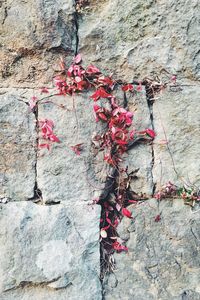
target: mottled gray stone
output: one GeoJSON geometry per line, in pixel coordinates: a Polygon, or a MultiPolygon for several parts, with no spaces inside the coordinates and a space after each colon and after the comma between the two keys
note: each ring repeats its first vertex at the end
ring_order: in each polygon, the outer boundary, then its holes
{"type": "Polygon", "coordinates": [[[110,71],[114,71],[120,78],[124,77],[128,80],[132,77],[141,77],[160,72],[163,68],[173,73],[180,72],[191,78],[199,78],[200,74],[200,62],[199,51],[200,43],[198,37],[198,33],[200,24],[199,11],[199,0],[189,1],[181,0],[177,1],[173,0],[167,1],[163,0],[159,1],[150,0],[146,1],[140,0],[127,0],[123,1],[119,0],[107,1],[92,1],[91,5],[80,23],[79,33],[80,41],[80,49],[88,63],[92,61],[103,68],[110,71]]]}
{"type": "Polygon", "coordinates": [[[122,299],[129,300],[144,300],[148,299],[155,300],[165,300],[170,299],[175,300],[188,299],[200,299],[200,290],[197,283],[200,278],[200,261],[198,251],[200,245],[199,240],[199,210],[192,211],[190,207],[184,205],[182,199],[170,200],[164,200],[159,203],[153,199],[134,207],[128,207],[133,213],[133,219],[124,218],[119,226],[119,233],[122,239],[126,239],[129,252],[122,254],[115,254],[116,264],[116,269],[114,273],[114,277],[109,277],[105,285],[106,293],[105,300],[112,300],[122,299]],[[159,214],[162,216],[160,222],[155,222],[155,218],[159,214]],[[115,278],[115,284],[112,283],[115,278]]]}
{"type": "MultiPolygon", "coordinates": [[[[90,166],[90,160],[92,160],[91,146],[92,142],[91,137],[98,132],[99,124],[95,122],[93,110],[93,100],[89,99],[89,95],[88,95],[69,97],[71,96],[62,97],[55,96],[50,99],[54,102],[52,103],[48,103],[39,107],[39,119],[43,119],[45,118],[53,120],[55,124],[54,131],[61,141],[61,143],[54,143],[49,154],[47,150],[39,152],[37,167],[38,171],[37,175],[38,185],[42,192],[44,201],[49,202],[67,201],[73,203],[73,204],[80,201],[89,201],[93,199],[93,193],[96,189],[94,172],[93,167],[90,166]],[[71,147],[79,143],[83,143],[83,149],[80,156],[75,154],[71,147]],[[61,104],[65,105],[65,109],[58,106],[61,104]]],[[[43,142],[41,138],[39,142],[43,142]]]]}
{"type": "Polygon", "coordinates": [[[85,203],[76,205],[73,208],[69,205],[60,205],[50,206],[38,205],[28,202],[19,202],[1,205],[0,210],[0,242],[1,246],[0,263],[0,299],[40,299],[44,299],[44,290],[47,290],[46,298],[51,299],[55,299],[56,295],[64,299],[101,299],[101,287],[99,279],[99,208],[96,206],[92,208],[85,203]],[[15,216],[14,221],[11,222],[12,216],[15,216]],[[64,289],[58,293],[56,289],[64,289]],[[55,289],[55,293],[52,293],[51,289],[55,289]]]}
{"type": "Polygon", "coordinates": [[[187,184],[199,186],[200,182],[200,167],[198,163],[200,155],[199,143],[200,123],[200,111],[199,107],[200,91],[200,87],[192,85],[190,86],[183,86],[182,91],[175,92],[165,91],[157,99],[154,104],[154,122],[157,135],[154,141],[154,153],[155,159],[153,171],[154,180],[157,184],[157,189],[158,189],[169,181],[179,185],[187,184]],[[168,142],[168,144],[162,144],[163,140],[168,142]]]}
{"type": "Polygon", "coordinates": [[[7,0],[1,3],[1,12],[0,17],[1,21],[0,38],[0,53],[1,61],[0,68],[1,72],[0,76],[0,85],[4,87],[11,86],[39,86],[50,81],[56,70],[60,70],[58,65],[60,56],[67,52],[67,61],[69,63],[76,49],[76,28],[74,18],[74,0],[39,0],[35,1],[33,0],[25,1],[19,0],[15,1],[7,0]]]}
{"type": "Polygon", "coordinates": [[[36,144],[35,117],[28,109],[27,105],[21,101],[19,94],[10,92],[2,91],[0,98],[0,176],[0,198],[6,198],[14,200],[25,200],[34,196],[34,191],[35,181],[36,173],[35,175],[36,155],[36,144]]]}
{"type": "MultiPolygon", "coordinates": [[[[142,143],[129,150],[127,158],[125,161],[125,163],[128,167],[129,172],[131,172],[138,169],[135,180],[132,180],[130,184],[132,190],[138,193],[145,193],[151,196],[153,188],[152,167],[152,146],[148,143],[142,143]]],[[[133,127],[137,133],[137,131],[142,131],[148,128],[152,128],[150,117],[150,112],[148,107],[145,89],[143,88],[141,92],[135,94],[135,95],[131,96],[131,94],[127,93],[128,105],[129,110],[134,113],[133,120],[133,127]]]]}
{"type": "MultiPolygon", "coordinates": [[[[69,66],[77,46],[77,31],[74,12],[74,0],[55,0],[18,1],[5,0],[0,2],[0,51],[1,87],[9,87],[9,90],[1,90],[1,100],[0,104],[1,122],[0,136],[1,140],[0,179],[2,184],[0,188],[0,202],[9,204],[1,204],[0,217],[0,274],[1,300],[67,300],[102,300],[102,288],[99,281],[99,207],[88,206],[88,202],[99,195],[103,190],[106,178],[110,170],[103,160],[103,152],[95,151],[91,139],[96,133],[102,132],[103,128],[99,123],[95,123],[92,107],[93,103],[88,94],[76,96],[73,103],[72,97],[51,97],[52,102],[39,107],[39,119],[43,118],[52,119],[55,123],[54,132],[62,142],[53,144],[50,151],[44,150],[38,151],[37,165],[35,154],[36,139],[35,130],[35,118],[26,105],[32,95],[38,95],[37,89],[50,82],[55,74],[59,72],[59,60],[62,55],[69,66]],[[21,201],[33,198],[35,181],[42,193],[42,203],[62,202],[53,206],[38,205],[21,201]],[[81,155],[77,156],[70,148],[78,143],[85,143],[81,155]],[[66,108],[60,108],[58,104],[63,104],[66,108]],[[22,202],[17,203],[9,202],[15,200],[22,202]],[[25,90],[16,90],[21,86],[25,90]]],[[[163,79],[165,71],[178,74],[178,82],[187,83],[189,78],[192,87],[184,87],[183,92],[171,93],[164,90],[161,96],[156,95],[153,112],[155,130],[157,135],[153,145],[141,144],[131,150],[123,158],[130,171],[139,168],[138,179],[131,182],[131,187],[134,191],[152,194],[154,182],[158,189],[169,180],[177,184],[190,183],[198,185],[200,181],[198,164],[199,158],[199,115],[198,108],[199,90],[196,86],[200,75],[199,38],[199,0],[193,0],[146,0],[90,0],[89,5],[78,19],[79,48],[85,65],[93,63],[107,73],[114,73],[113,77],[127,80],[140,79],[157,75],[163,79]],[[167,138],[169,149],[161,142],[167,138]]],[[[104,282],[105,300],[172,300],[200,300],[199,282],[200,278],[199,243],[199,210],[191,211],[190,207],[183,205],[182,200],[157,202],[152,200],[132,208],[134,220],[124,219],[118,229],[121,238],[128,241],[129,253],[115,254],[117,270],[104,282]],[[161,222],[155,222],[153,218],[161,212],[161,222]]],[[[136,130],[152,128],[145,93],[136,98],[128,95],[129,109],[134,112],[134,125],[136,130]]],[[[118,90],[117,97],[124,97],[118,90]]]]}

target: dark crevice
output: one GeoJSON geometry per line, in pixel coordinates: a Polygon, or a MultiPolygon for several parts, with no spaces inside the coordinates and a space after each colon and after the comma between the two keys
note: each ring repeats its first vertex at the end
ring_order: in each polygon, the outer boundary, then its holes
{"type": "Polygon", "coordinates": [[[6,6],[4,9],[4,16],[2,22],[2,24],[3,26],[8,15],[8,10],[6,6]]]}
{"type": "Polygon", "coordinates": [[[33,197],[29,198],[28,200],[32,201],[36,203],[42,201],[43,197],[42,196],[42,191],[39,189],[37,179],[37,160],[38,154],[39,136],[38,119],[38,106],[36,105],[33,111],[34,117],[35,115],[36,127],[36,137],[35,154],[35,158],[36,158],[34,167],[35,169],[35,178],[34,193],[33,197]]]}
{"type": "Polygon", "coordinates": [[[128,100],[127,99],[126,92],[124,92],[124,97],[123,106],[126,110],[128,106],[128,100]]]}
{"type": "MultiPolygon", "coordinates": [[[[154,119],[153,109],[154,99],[154,91],[152,87],[149,83],[144,81],[143,83],[145,86],[146,96],[147,104],[149,111],[149,115],[152,129],[155,130],[154,119]]],[[[154,182],[153,173],[153,169],[155,161],[155,154],[153,145],[153,141],[150,145],[151,147],[151,175],[153,187],[152,188],[152,197],[155,193],[156,189],[156,182],[154,182]]]]}
{"type": "MultiPolygon", "coordinates": [[[[48,281],[40,282],[25,281],[21,281],[17,286],[4,290],[5,294],[6,293],[10,291],[15,290],[22,288],[25,289],[23,288],[40,287],[47,287],[48,285],[57,281],[62,277],[60,276],[59,276],[56,278],[48,281]]],[[[58,289],[62,289],[60,288],[55,288],[58,289]]],[[[64,286],[63,288],[65,288],[64,286]]]]}
{"type": "Polygon", "coordinates": [[[79,33],[78,35],[79,28],[79,24],[78,20],[79,22],[79,17],[80,17],[78,12],[77,11],[72,15],[74,15],[74,19],[75,31],[75,55],[77,55],[79,50],[79,33]]]}

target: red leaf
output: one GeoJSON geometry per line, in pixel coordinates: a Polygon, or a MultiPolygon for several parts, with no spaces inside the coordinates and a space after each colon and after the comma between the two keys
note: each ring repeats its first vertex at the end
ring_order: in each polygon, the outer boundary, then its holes
{"type": "Polygon", "coordinates": [[[161,219],[161,218],[160,214],[156,216],[154,220],[155,222],[159,222],[161,219]]]}
{"type": "Polygon", "coordinates": [[[49,136],[49,139],[53,142],[55,142],[60,143],[60,141],[58,137],[56,135],[52,134],[49,136]]]}
{"type": "Polygon", "coordinates": [[[126,92],[127,91],[133,90],[133,88],[134,88],[132,84],[128,84],[123,86],[122,87],[122,91],[126,92]]]}
{"type": "Polygon", "coordinates": [[[94,105],[93,108],[96,113],[99,109],[101,109],[101,107],[97,105],[94,105]]]}
{"type": "Polygon", "coordinates": [[[73,61],[75,64],[79,64],[82,60],[81,54],[76,55],[73,60],[73,61]]]}
{"type": "Polygon", "coordinates": [[[119,140],[121,139],[117,140],[116,138],[115,142],[119,145],[127,145],[127,141],[123,140],[119,140]]]}
{"type": "Polygon", "coordinates": [[[155,134],[154,130],[148,128],[147,130],[146,128],[146,132],[151,138],[155,138],[156,134],[155,134]]]}
{"type": "Polygon", "coordinates": [[[93,74],[100,73],[100,70],[96,67],[93,65],[89,65],[86,70],[86,71],[89,75],[93,74]]]}
{"type": "Polygon", "coordinates": [[[46,87],[42,87],[40,92],[43,93],[49,93],[49,91],[46,87]]]}
{"type": "Polygon", "coordinates": [[[174,83],[176,83],[177,77],[178,76],[174,75],[171,77],[171,81],[174,83]]]}
{"type": "Polygon", "coordinates": [[[99,114],[98,112],[98,117],[104,121],[107,121],[108,120],[106,116],[104,115],[106,114],[104,114],[100,112],[99,114]]]}
{"type": "Polygon", "coordinates": [[[81,154],[82,148],[83,143],[79,143],[81,144],[77,144],[73,146],[71,146],[71,148],[75,153],[76,155],[80,155],[81,154]]]}
{"type": "Polygon", "coordinates": [[[138,201],[136,200],[128,200],[129,203],[138,203],[138,201]]]}
{"type": "Polygon", "coordinates": [[[110,228],[110,225],[108,225],[106,226],[100,229],[105,230],[106,230],[110,228]]]}
{"type": "Polygon", "coordinates": [[[68,70],[67,73],[68,76],[71,77],[74,69],[73,65],[71,65],[68,70]]]}
{"type": "Polygon", "coordinates": [[[112,97],[112,95],[106,92],[104,88],[100,87],[90,98],[93,98],[94,101],[96,101],[100,98],[105,98],[112,97]]]}
{"type": "Polygon", "coordinates": [[[35,107],[37,103],[38,98],[35,96],[31,97],[31,98],[29,102],[29,104],[31,111],[34,107],[35,109],[35,107]]]}
{"type": "Polygon", "coordinates": [[[127,217],[132,219],[133,218],[132,215],[132,211],[131,213],[128,209],[124,208],[122,210],[122,214],[127,217]]]}
{"type": "Polygon", "coordinates": [[[98,82],[108,86],[108,87],[112,88],[114,84],[114,82],[111,77],[107,77],[101,76],[98,78],[98,82]]]}
{"type": "Polygon", "coordinates": [[[39,144],[38,147],[40,149],[44,149],[45,148],[49,150],[50,150],[50,145],[48,144],[39,144]]]}
{"type": "Polygon", "coordinates": [[[141,83],[136,87],[138,88],[136,88],[138,92],[141,92],[142,91],[142,87],[141,83]]]}
{"type": "Polygon", "coordinates": [[[120,244],[120,243],[116,241],[112,244],[112,248],[117,251],[119,252],[124,251],[128,251],[128,248],[127,247],[120,244]]]}

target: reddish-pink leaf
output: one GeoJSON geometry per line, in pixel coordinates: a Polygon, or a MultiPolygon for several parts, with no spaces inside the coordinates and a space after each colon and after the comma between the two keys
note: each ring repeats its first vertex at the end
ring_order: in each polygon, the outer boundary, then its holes
{"type": "Polygon", "coordinates": [[[132,215],[132,211],[131,213],[128,209],[124,208],[122,210],[122,214],[127,217],[129,218],[133,218],[132,215]]]}
{"type": "Polygon", "coordinates": [[[161,218],[160,214],[156,216],[154,220],[155,222],[159,222],[161,219],[161,218]]]}
{"type": "Polygon", "coordinates": [[[42,87],[40,92],[43,93],[49,93],[49,92],[48,88],[44,87],[42,87]]]}
{"type": "Polygon", "coordinates": [[[67,73],[68,76],[71,77],[74,69],[74,67],[75,66],[71,65],[68,70],[67,73]]]}
{"type": "Polygon", "coordinates": [[[82,150],[83,143],[79,143],[81,144],[77,144],[73,146],[71,146],[71,148],[75,153],[76,155],[80,155],[82,150]]]}
{"type": "Polygon", "coordinates": [[[143,85],[139,84],[136,89],[139,93],[140,92],[142,91],[142,86],[143,85]]]}
{"type": "Polygon", "coordinates": [[[96,101],[100,98],[105,98],[112,97],[112,95],[106,92],[104,88],[100,87],[90,98],[93,98],[94,101],[96,101]]]}
{"type": "Polygon", "coordinates": [[[136,200],[128,200],[129,203],[138,203],[138,201],[136,200]]]}
{"type": "Polygon", "coordinates": [[[89,75],[93,74],[100,73],[100,70],[96,67],[93,65],[89,65],[86,70],[86,71],[89,75]]]}
{"type": "Polygon", "coordinates": [[[146,132],[151,138],[155,138],[156,135],[154,130],[148,128],[147,130],[146,128],[146,132]]]}
{"type": "Polygon", "coordinates": [[[121,139],[117,140],[116,138],[115,142],[119,145],[127,145],[128,142],[124,140],[119,140],[121,139]]]}
{"type": "Polygon", "coordinates": [[[94,105],[93,108],[95,112],[96,112],[101,109],[101,107],[97,105],[94,105]]]}
{"type": "Polygon", "coordinates": [[[106,230],[110,228],[110,225],[108,225],[104,227],[103,226],[102,230],[106,230]]]}
{"type": "Polygon", "coordinates": [[[133,86],[132,84],[126,84],[128,85],[123,85],[122,87],[122,91],[126,92],[127,91],[132,91],[134,87],[133,86]]]}
{"type": "Polygon", "coordinates": [[[98,117],[104,121],[107,121],[108,120],[106,116],[104,115],[106,114],[104,114],[100,112],[99,114],[98,112],[98,117]]]}
{"type": "Polygon", "coordinates": [[[31,97],[31,98],[29,102],[29,105],[31,109],[32,111],[33,109],[33,107],[34,109],[37,103],[38,98],[35,96],[31,97]]]}
{"type": "Polygon", "coordinates": [[[174,83],[176,83],[177,77],[178,76],[174,75],[171,77],[171,81],[174,83]]]}
{"type": "Polygon", "coordinates": [[[73,62],[76,64],[79,64],[82,60],[81,54],[77,54],[79,55],[76,55],[74,59],[73,58],[73,62]]]}
{"type": "Polygon", "coordinates": [[[44,149],[45,148],[49,150],[50,150],[50,145],[48,144],[39,144],[38,147],[40,149],[44,149]]]}
{"type": "Polygon", "coordinates": [[[49,136],[49,138],[52,142],[56,142],[59,143],[60,141],[58,137],[56,135],[52,134],[49,136]]]}
{"type": "Polygon", "coordinates": [[[112,248],[118,252],[124,251],[128,251],[128,248],[127,247],[120,244],[120,243],[116,241],[112,244],[112,248]]]}

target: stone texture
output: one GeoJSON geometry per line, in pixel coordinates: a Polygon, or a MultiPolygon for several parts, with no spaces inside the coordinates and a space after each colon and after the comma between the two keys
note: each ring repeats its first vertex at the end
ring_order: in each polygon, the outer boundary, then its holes
{"type": "Polygon", "coordinates": [[[79,204],[73,208],[69,205],[61,205],[49,206],[37,205],[30,202],[19,202],[1,205],[0,218],[0,242],[1,246],[0,263],[0,289],[1,291],[0,298],[5,300],[20,299],[56,299],[57,296],[60,299],[101,299],[101,287],[99,279],[99,235],[98,231],[99,223],[98,218],[100,209],[96,206],[92,208],[86,204],[79,204]],[[10,221],[13,215],[15,216],[15,222],[10,221]],[[51,290],[55,290],[54,294],[51,290]]]}
{"type": "Polygon", "coordinates": [[[155,159],[153,173],[154,180],[157,184],[157,189],[169,181],[173,182],[179,186],[184,184],[200,186],[200,168],[197,162],[199,160],[200,152],[199,148],[200,118],[200,111],[198,103],[198,99],[200,98],[200,87],[191,85],[184,87],[182,91],[176,92],[165,91],[156,101],[154,105],[154,123],[157,136],[154,142],[154,153],[155,159]],[[162,140],[166,140],[167,138],[168,144],[166,145],[162,145],[162,140]]]}
{"type": "MultiPolygon", "coordinates": [[[[126,160],[125,159],[125,163],[128,167],[130,173],[131,172],[138,169],[136,174],[137,178],[130,183],[131,189],[137,193],[145,193],[151,197],[153,189],[152,164],[152,146],[147,143],[141,143],[132,149],[128,151],[128,156],[126,160]]],[[[128,105],[129,110],[133,112],[134,115],[133,120],[134,127],[136,131],[141,131],[152,127],[150,116],[145,89],[143,88],[141,92],[135,94],[135,95],[131,96],[131,94],[127,93],[128,105]]]]}
{"type": "MultiPolygon", "coordinates": [[[[95,156],[92,147],[92,137],[97,133],[103,132],[101,124],[95,122],[93,111],[93,103],[88,94],[83,96],[68,97],[51,97],[53,103],[49,103],[39,106],[39,119],[49,118],[55,122],[55,132],[61,140],[61,144],[54,144],[49,155],[47,150],[39,151],[39,155],[37,165],[37,178],[38,186],[42,193],[44,202],[77,201],[87,201],[99,196],[104,187],[104,183],[106,178],[109,173],[109,168],[107,164],[103,159],[103,152],[97,153],[95,156]],[[71,146],[75,145],[83,142],[83,151],[79,157],[72,151],[71,146]],[[59,105],[65,105],[64,109],[59,105]]],[[[139,168],[137,174],[138,178],[133,184],[133,190],[136,192],[143,192],[151,195],[152,191],[152,169],[151,165],[152,159],[151,146],[146,144],[142,144],[130,150],[128,156],[124,155],[124,164],[129,166],[129,172],[139,168]]],[[[148,108],[144,89],[141,94],[129,98],[129,108],[134,114],[134,129],[139,130],[151,127],[148,108]]],[[[121,100],[124,95],[119,95],[121,100]]]]}
{"type": "Polygon", "coordinates": [[[39,152],[37,167],[38,171],[37,176],[38,186],[42,192],[44,201],[47,202],[69,201],[73,206],[75,202],[88,201],[93,200],[93,193],[96,188],[95,185],[95,180],[93,167],[91,167],[90,160],[92,159],[91,146],[91,138],[98,130],[99,124],[96,123],[93,112],[93,102],[86,93],[85,95],[72,97],[68,96],[64,97],[60,97],[56,96],[51,99],[53,103],[49,103],[39,106],[39,119],[51,119],[55,122],[55,127],[54,131],[61,141],[61,143],[54,143],[49,154],[47,150],[39,152]],[[83,142],[83,150],[79,157],[70,147],[83,142]],[[65,110],[58,106],[62,104],[65,105],[65,110]]]}
{"type": "Polygon", "coordinates": [[[151,0],[146,1],[140,0],[124,0],[101,1],[91,0],[90,9],[87,10],[79,27],[80,49],[84,56],[85,61],[90,62],[94,62],[103,68],[115,73],[121,78],[123,77],[130,81],[130,77],[141,77],[148,76],[155,73],[159,74],[163,68],[173,73],[180,73],[191,78],[199,78],[200,74],[200,63],[199,51],[200,43],[198,37],[198,31],[200,24],[199,13],[199,1],[172,0],[168,1],[162,0],[157,1],[151,0]]]}
{"type": "MultiPolygon", "coordinates": [[[[48,84],[52,88],[51,79],[59,70],[59,60],[62,55],[69,66],[78,45],[76,19],[74,13],[74,0],[15,0],[2,0],[0,4],[0,44],[1,72],[0,87],[9,88],[0,90],[0,136],[1,140],[0,177],[0,202],[10,202],[1,205],[0,216],[0,300],[29,300],[102,299],[102,287],[98,279],[100,258],[98,238],[99,217],[100,213],[98,207],[88,206],[88,202],[102,192],[109,169],[102,161],[103,153],[96,154],[91,139],[94,134],[103,130],[99,123],[94,122],[92,102],[88,99],[90,95],[76,96],[74,100],[70,97],[51,97],[52,102],[39,107],[39,119],[44,118],[52,119],[55,123],[54,130],[62,142],[53,145],[50,151],[40,150],[36,161],[36,153],[35,116],[28,111],[27,103],[32,95],[39,95],[38,88],[48,84]],[[40,204],[61,203],[56,205],[39,205],[23,201],[33,197],[36,182],[42,193],[40,204]],[[84,147],[80,156],[75,155],[70,146],[84,142],[84,147]]],[[[133,191],[152,194],[154,183],[158,188],[169,180],[177,184],[190,183],[198,185],[200,181],[198,164],[199,156],[199,114],[198,110],[200,67],[199,46],[199,0],[146,0],[90,0],[88,6],[78,19],[79,48],[85,65],[93,63],[108,73],[114,73],[114,78],[126,79],[129,83],[133,79],[158,76],[162,80],[166,80],[165,71],[178,74],[178,82],[191,85],[176,93],[165,90],[161,95],[157,95],[153,110],[154,124],[157,135],[153,145],[142,144],[132,149],[124,160],[124,164],[129,166],[129,171],[139,168],[138,179],[131,183],[133,191]],[[169,148],[160,142],[167,137],[169,148]]],[[[105,300],[116,299],[135,300],[196,300],[200,299],[199,281],[200,277],[198,252],[199,248],[199,210],[191,211],[190,207],[183,205],[182,200],[157,202],[152,200],[133,208],[133,220],[123,219],[118,231],[122,239],[127,241],[129,253],[115,255],[117,270],[104,282],[105,300]],[[161,221],[157,223],[153,219],[161,212],[161,221]]],[[[151,128],[150,116],[144,92],[137,97],[128,96],[129,109],[135,112],[135,130],[151,128]]],[[[118,90],[117,96],[124,97],[118,90]]]]}
{"type": "Polygon", "coordinates": [[[188,206],[184,205],[182,200],[178,199],[174,200],[166,200],[159,202],[153,199],[135,207],[128,207],[133,213],[133,220],[124,218],[121,223],[118,230],[122,239],[126,240],[129,251],[127,254],[115,254],[116,270],[108,279],[105,285],[105,300],[115,300],[119,299],[132,300],[150,299],[153,300],[180,300],[185,299],[192,300],[196,300],[200,299],[200,290],[198,284],[200,276],[200,262],[198,254],[199,244],[199,208],[193,210],[188,206]],[[162,216],[160,222],[155,222],[154,219],[159,214],[162,216]]]}
{"type": "Polygon", "coordinates": [[[26,200],[34,196],[35,177],[36,177],[35,171],[36,159],[36,142],[35,119],[34,115],[28,111],[28,107],[21,99],[19,93],[2,90],[0,97],[0,154],[1,152],[0,161],[0,199],[9,198],[14,201],[17,200],[26,200]]]}
{"type": "Polygon", "coordinates": [[[1,62],[0,66],[1,74],[1,80],[0,84],[5,87],[13,85],[16,86],[40,86],[51,81],[53,75],[58,68],[59,57],[64,53],[68,56],[67,60],[70,61],[76,48],[76,29],[74,15],[74,1],[70,0],[66,1],[62,0],[40,0],[36,1],[32,0],[26,1],[18,0],[16,1],[6,0],[0,2],[1,8],[0,19],[1,24],[0,35],[0,52],[1,62]]]}

